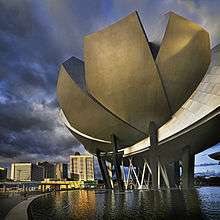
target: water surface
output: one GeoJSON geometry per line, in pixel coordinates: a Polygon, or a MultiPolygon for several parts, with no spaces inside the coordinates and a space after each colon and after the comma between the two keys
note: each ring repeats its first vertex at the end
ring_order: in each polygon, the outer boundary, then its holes
{"type": "Polygon", "coordinates": [[[31,204],[30,209],[33,215],[33,219],[168,219],[186,219],[188,220],[201,219],[220,220],[220,187],[202,187],[191,190],[171,190],[149,191],[144,190],[140,191],[127,191],[123,193],[119,193],[111,191],[93,191],[79,190],[64,192],[57,192],[43,197],[36,200],[31,204]]]}

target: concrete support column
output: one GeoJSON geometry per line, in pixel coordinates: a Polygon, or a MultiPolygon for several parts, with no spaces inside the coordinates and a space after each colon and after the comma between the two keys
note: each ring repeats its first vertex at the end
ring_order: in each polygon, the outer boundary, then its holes
{"type": "Polygon", "coordinates": [[[179,161],[173,161],[175,162],[171,162],[167,164],[166,165],[167,172],[170,184],[170,187],[179,187],[180,179],[180,168],[179,161]]]}
{"type": "Polygon", "coordinates": [[[119,155],[118,154],[118,148],[117,139],[115,135],[113,135],[115,134],[111,135],[111,140],[113,147],[113,162],[116,174],[116,182],[117,180],[119,190],[122,191],[124,190],[124,183],[122,178],[121,165],[121,159],[119,155]]]}
{"type": "Polygon", "coordinates": [[[112,186],[111,181],[109,175],[108,169],[104,160],[101,156],[100,153],[101,153],[99,149],[96,149],[96,154],[98,161],[101,172],[105,186],[106,189],[112,189],[112,186]]]}
{"type": "Polygon", "coordinates": [[[193,187],[194,177],[194,164],[195,156],[190,153],[190,147],[185,147],[183,151],[182,162],[183,169],[182,180],[182,187],[184,188],[188,188],[193,187]]]}
{"type": "Polygon", "coordinates": [[[150,165],[152,173],[152,188],[155,189],[159,189],[160,187],[160,169],[158,165],[158,160],[157,156],[156,156],[152,154],[150,160],[150,165]]]}
{"type": "Polygon", "coordinates": [[[173,165],[174,167],[174,179],[175,187],[179,187],[180,183],[180,165],[179,161],[175,161],[173,165]]]}
{"type": "Polygon", "coordinates": [[[152,175],[152,188],[155,189],[159,189],[160,187],[160,169],[158,161],[159,159],[157,154],[158,140],[158,133],[156,125],[152,120],[149,125],[150,144],[150,164],[152,175]]]}

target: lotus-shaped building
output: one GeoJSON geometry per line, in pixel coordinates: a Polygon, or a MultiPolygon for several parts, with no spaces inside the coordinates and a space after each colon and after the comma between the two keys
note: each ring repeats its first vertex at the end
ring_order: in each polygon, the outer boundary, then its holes
{"type": "MultiPolygon", "coordinates": [[[[147,170],[152,177],[152,185],[159,188],[160,169],[167,187],[171,181],[168,174],[170,160],[174,162],[181,160],[183,155],[183,166],[190,166],[190,157],[203,148],[219,141],[219,116],[220,94],[220,55],[219,48],[214,48],[212,63],[209,67],[211,54],[209,34],[200,26],[172,12],[165,15],[164,27],[159,30],[156,38],[149,42],[144,30],[137,12],[134,12],[121,20],[107,27],[84,38],[84,61],[74,57],[70,58],[61,65],[57,86],[57,94],[61,110],[61,115],[65,124],[73,134],[85,147],[91,154],[97,154],[101,167],[102,174],[109,184],[104,163],[100,157],[100,152],[113,152],[113,158],[117,179],[122,177],[120,166],[119,152],[123,153],[123,158],[128,158],[130,172],[134,172],[137,184],[142,187],[147,170]],[[138,180],[133,164],[142,168],[142,180],[138,180]],[[132,162],[132,158],[138,158],[132,162]]],[[[189,185],[189,172],[184,172],[185,186],[189,185]]],[[[122,184],[119,180],[118,185],[122,184]]]]}

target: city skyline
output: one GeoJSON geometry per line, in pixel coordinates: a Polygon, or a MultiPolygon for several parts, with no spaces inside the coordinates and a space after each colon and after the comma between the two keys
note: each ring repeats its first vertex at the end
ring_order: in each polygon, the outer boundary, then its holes
{"type": "MultiPolygon", "coordinates": [[[[210,158],[206,155],[210,154],[210,150],[214,152],[216,152],[215,147],[210,148],[212,149],[208,149],[198,154],[197,155],[195,158],[195,166],[194,171],[195,169],[195,174],[202,173],[207,173],[211,174],[220,175],[220,165],[218,161],[210,158]],[[199,163],[199,162],[204,160],[204,157],[208,157],[207,162],[199,163]]],[[[39,165],[39,163],[47,163],[54,166],[54,171],[55,173],[55,168],[57,164],[60,164],[60,162],[46,161],[39,161],[35,163],[34,163],[31,161],[25,161],[15,162],[14,160],[14,162],[10,164],[11,165],[7,168],[7,178],[10,179],[11,179],[11,166],[12,164],[21,163],[30,163],[34,164],[39,165]]],[[[94,178],[97,179],[102,179],[99,166],[98,167],[97,161],[94,157],[94,163],[93,161],[94,167],[94,178]]],[[[68,178],[71,178],[71,161],[70,163],[71,157],[75,157],[75,153],[74,155],[69,155],[68,160],[61,164],[67,164],[68,176],[68,178]]],[[[91,157],[91,154],[80,154],[80,156],[85,157],[91,157]]],[[[125,172],[127,176],[128,169],[125,168],[125,172]]],[[[54,177],[50,177],[48,178],[52,178],[54,177]]],[[[77,153],[79,152],[74,152],[77,153]]]]}
{"type": "Polygon", "coordinates": [[[75,154],[69,155],[68,160],[63,162],[46,161],[40,160],[42,161],[35,161],[35,162],[28,160],[30,161],[14,161],[10,163],[8,168],[2,167],[0,165],[0,170],[6,170],[6,173],[7,179],[11,179],[11,180],[15,179],[15,171],[14,171],[16,164],[23,166],[24,165],[32,165],[37,166],[43,168],[43,179],[63,179],[67,178],[71,179],[71,162],[72,158],[77,157],[82,158],[86,161],[84,161],[85,164],[85,168],[80,168],[83,170],[85,169],[84,173],[85,173],[86,177],[88,174],[89,180],[92,174],[92,180],[96,177],[101,177],[101,174],[97,173],[97,168],[95,171],[94,167],[95,163],[94,162],[94,156],[88,153],[82,154],[78,152],[73,153],[75,154]],[[87,168],[86,169],[87,165],[92,166],[92,170],[87,168]],[[92,173],[91,175],[86,173],[91,171],[92,173]]]}
{"type": "MultiPolygon", "coordinates": [[[[40,2],[35,2],[23,1],[23,4],[4,1],[0,3],[2,10],[0,27],[1,35],[0,40],[2,47],[0,51],[1,55],[0,65],[2,70],[0,76],[0,118],[1,122],[0,127],[0,165],[8,168],[12,161],[23,161],[28,160],[36,162],[41,158],[45,160],[59,161],[64,162],[69,155],[76,151],[85,152],[84,148],[73,138],[69,132],[63,125],[59,118],[55,90],[57,75],[57,69],[59,64],[72,55],[82,58],[82,36],[102,28],[114,22],[134,10],[138,10],[141,18],[144,22],[146,30],[151,30],[152,34],[156,34],[156,23],[160,15],[172,10],[202,25],[210,32],[212,44],[212,47],[220,42],[219,30],[218,19],[219,21],[218,9],[220,4],[219,1],[213,1],[208,3],[203,1],[180,1],[169,0],[165,1],[154,1],[149,4],[145,1],[138,1],[135,3],[130,1],[125,4],[121,1],[97,1],[96,3],[84,2],[92,7],[83,7],[82,1],[67,1],[61,6],[57,0],[53,5],[48,1],[40,2]],[[69,21],[74,21],[70,28],[69,21]],[[13,14],[8,20],[8,17],[13,14]]],[[[200,164],[203,162],[214,161],[207,156],[210,153],[220,150],[220,144],[204,153],[206,156],[196,156],[196,163],[200,164]]]]}

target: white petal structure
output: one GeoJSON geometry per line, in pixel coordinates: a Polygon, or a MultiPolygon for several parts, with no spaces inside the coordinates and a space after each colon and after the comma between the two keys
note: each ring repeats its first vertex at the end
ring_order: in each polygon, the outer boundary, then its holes
{"type": "Polygon", "coordinates": [[[172,12],[166,15],[166,20],[164,30],[158,30],[159,36],[153,42],[149,42],[145,33],[137,12],[134,12],[121,20],[99,31],[86,36],[84,40],[85,62],[73,57],[68,60],[61,65],[57,86],[57,94],[62,116],[66,125],[79,141],[93,154],[97,149],[104,151],[112,151],[110,135],[115,134],[118,139],[120,149],[124,151],[124,157],[146,152],[150,145],[148,127],[150,122],[154,121],[159,129],[159,143],[162,152],[167,147],[174,150],[181,149],[182,138],[187,138],[186,143],[201,146],[201,144],[211,144],[217,140],[216,125],[219,120],[220,90],[220,56],[218,47],[213,50],[212,61],[210,66],[211,55],[209,35],[202,27],[172,12]],[[198,139],[195,134],[201,135],[208,129],[213,129],[212,133],[198,139]]]}
{"type": "MultiPolygon", "coordinates": [[[[189,132],[194,130],[195,135],[184,141],[181,146],[186,145],[188,141],[191,146],[194,142],[195,148],[195,152],[199,152],[201,147],[208,147],[212,144],[214,144],[220,140],[220,129],[219,125],[220,121],[220,46],[216,46],[212,51],[212,61],[207,72],[203,78],[199,85],[194,92],[190,97],[172,117],[168,122],[159,129],[159,145],[169,145],[171,140],[176,140],[185,134],[189,132]],[[212,123],[211,124],[209,129],[201,129],[201,127],[203,124],[208,126],[208,122],[212,123]],[[200,135],[199,131],[195,132],[200,129],[203,131],[203,136],[200,135]]],[[[125,156],[129,156],[148,150],[150,143],[149,137],[124,150],[125,156]]]]}

